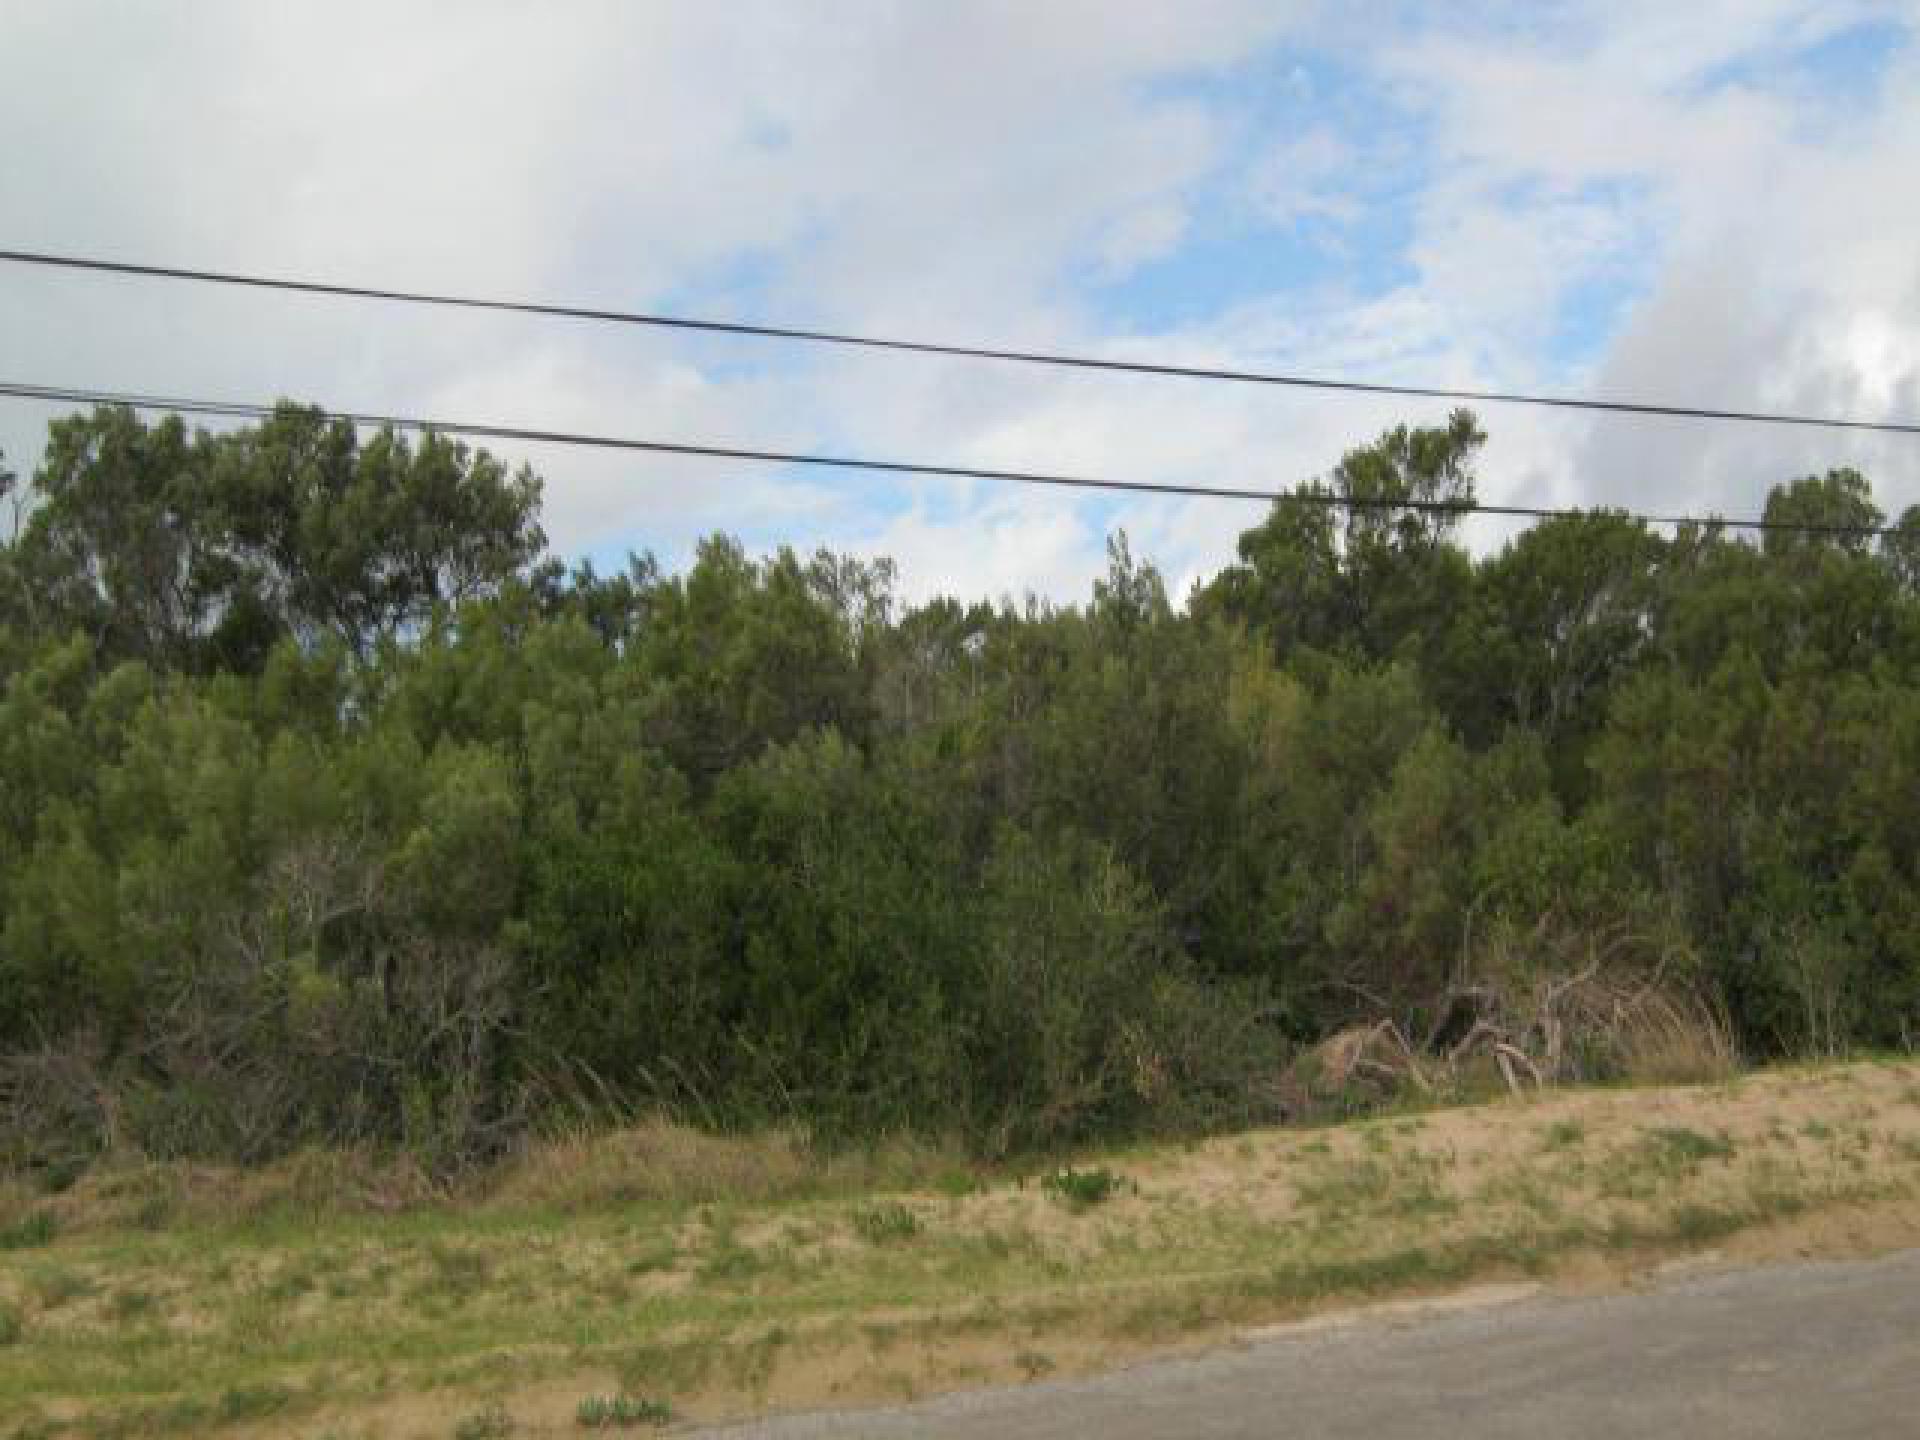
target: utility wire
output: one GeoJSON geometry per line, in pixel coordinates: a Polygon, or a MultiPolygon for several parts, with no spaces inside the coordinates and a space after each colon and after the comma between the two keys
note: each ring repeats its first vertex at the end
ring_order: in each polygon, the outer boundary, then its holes
{"type": "Polygon", "coordinates": [[[1155,376],[1377,395],[1685,419],[1731,421],[1920,436],[1920,423],[1870,420],[1783,412],[1724,409],[1538,393],[1392,384],[1223,367],[1195,366],[988,347],[563,304],[432,293],[0,248],[0,262],[124,276],[196,282],[317,295],[480,310],[876,350],[1155,376]]]}
{"type": "MultiPolygon", "coordinates": [[[[1346,496],[1315,490],[1286,491],[1148,481],[1130,482],[1097,477],[616,436],[484,422],[446,420],[302,406],[326,419],[401,431],[709,459],[998,482],[1076,489],[1304,505],[1343,510],[1496,516],[1538,520],[1571,519],[1596,513],[1589,510],[1402,498],[1346,496]]],[[[94,404],[219,418],[265,420],[280,407],[263,403],[166,396],[0,381],[0,396],[60,404],[94,404]]],[[[1891,536],[1894,527],[1833,525],[1791,521],[1616,512],[1646,524],[1726,528],[1864,538],[1891,536]]]]}

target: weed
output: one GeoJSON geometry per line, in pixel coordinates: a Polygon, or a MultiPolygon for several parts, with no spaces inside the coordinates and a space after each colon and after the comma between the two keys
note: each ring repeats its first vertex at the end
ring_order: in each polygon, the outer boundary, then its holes
{"type": "Polygon", "coordinates": [[[1330,1217],[1357,1217],[1363,1215],[1416,1216],[1426,1214],[1449,1214],[1458,1209],[1458,1202],[1441,1186],[1439,1161],[1415,1153],[1393,1164],[1373,1157],[1336,1163],[1325,1171],[1295,1181],[1296,1193],[1303,1204],[1330,1217]]]}
{"type": "Polygon", "coordinates": [[[1647,1132],[1649,1146],[1670,1160],[1691,1167],[1709,1159],[1723,1160],[1732,1158],[1735,1152],[1734,1143],[1723,1134],[1711,1136],[1685,1127],[1659,1127],[1647,1132]]]}
{"type": "Polygon", "coordinates": [[[108,1315],[116,1325],[127,1326],[152,1317],[158,1309],[157,1299],[151,1292],[136,1288],[116,1291],[107,1304],[108,1315]]]}
{"type": "Polygon", "coordinates": [[[1556,1219],[1561,1213],[1561,1201],[1554,1193],[1540,1167],[1519,1168],[1510,1173],[1496,1173],[1481,1184],[1478,1193],[1479,1200],[1519,1207],[1542,1219],[1556,1219]]]}
{"type": "Polygon", "coordinates": [[[1585,1127],[1578,1120],[1564,1119],[1551,1123],[1544,1133],[1543,1140],[1544,1148],[1551,1151],[1568,1149],[1581,1143],[1585,1135],[1585,1127]]]}
{"type": "Polygon", "coordinates": [[[430,1276],[414,1288],[411,1295],[417,1299],[444,1298],[458,1305],[471,1299],[485,1287],[491,1277],[491,1264],[486,1254],[476,1249],[435,1243],[429,1245],[427,1253],[432,1267],[430,1276]]]}
{"type": "Polygon", "coordinates": [[[871,1244],[884,1244],[912,1239],[921,1232],[922,1226],[918,1216],[907,1206],[897,1203],[888,1203],[853,1211],[851,1224],[859,1236],[871,1244]]]}
{"type": "Polygon", "coordinates": [[[24,1320],[19,1308],[7,1302],[0,1300],[0,1347],[11,1345],[19,1341],[24,1331],[24,1320]]]}
{"type": "Polygon", "coordinates": [[[514,1433],[516,1427],[513,1418],[503,1406],[496,1402],[479,1411],[466,1415],[456,1422],[452,1432],[453,1440],[503,1440],[514,1433]]]}
{"type": "Polygon", "coordinates": [[[1055,1364],[1051,1358],[1043,1353],[1031,1350],[1024,1350],[1014,1357],[1014,1362],[1029,1382],[1055,1370],[1055,1364]]]}
{"type": "Polygon", "coordinates": [[[283,1411],[294,1399],[294,1392],[281,1384],[261,1383],[232,1387],[223,1392],[218,1403],[218,1418],[226,1424],[265,1418],[283,1411]]]}
{"type": "Polygon", "coordinates": [[[1257,1299],[1310,1300],[1341,1293],[1365,1294],[1387,1292],[1427,1285],[1455,1283],[1490,1263],[1509,1262],[1514,1258],[1511,1245],[1497,1245],[1491,1238],[1429,1248],[1410,1246],[1371,1255],[1297,1262],[1280,1266],[1266,1276],[1243,1281],[1238,1288],[1245,1295],[1257,1299]]]}
{"type": "Polygon", "coordinates": [[[633,1292],[626,1276],[616,1274],[600,1276],[589,1282],[590,1292],[611,1306],[620,1307],[630,1302],[633,1292]]]}
{"type": "Polygon", "coordinates": [[[304,1265],[297,1264],[284,1269],[262,1288],[260,1293],[264,1299],[276,1303],[289,1303],[297,1300],[312,1292],[316,1287],[316,1279],[304,1265]]]}
{"type": "Polygon", "coordinates": [[[1810,1200],[1800,1187],[1803,1178],[1781,1162],[1768,1158],[1753,1166],[1749,1186],[1749,1201],[1755,1218],[1760,1220],[1787,1217],[1803,1213],[1810,1200]]]}
{"type": "Polygon", "coordinates": [[[48,1211],[37,1211],[9,1225],[0,1226],[0,1250],[18,1250],[48,1245],[57,1235],[59,1227],[56,1215],[48,1211]]]}
{"type": "Polygon", "coordinates": [[[665,1401],[632,1396],[623,1393],[612,1396],[594,1396],[582,1400],[576,1410],[576,1422],[581,1428],[596,1429],[628,1428],[642,1425],[663,1426],[673,1421],[674,1413],[665,1401]]]}
{"type": "Polygon", "coordinates": [[[1750,1217],[1737,1210],[1698,1204],[1685,1204],[1671,1211],[1668,1222],[1671,1238],[1690,1244],[1701,1244],[1720,1239],[1743,1228],[1749,1223],[1750,1217]]]}
{"type": "Polygon", "coordinates": [[[91,1278],[78,1272],[60,1267],[52,1267],[35,1272],[28,1280],[28,1286],[42,1310],[53,1310],[72,1301],[92,1296],[97,1287],[91,1278]]]}
{"type": "Polygon", "coordinates": [[[764,1392],[777,1366],[779,1353],[791,1340],[791,1334],[785,1327],[776,1325],[755,1340],[744,1344],[736,1343],[730,1346],[727,1357],[732,1375],[736,1382],[756,1392],[764,1392]]]}
{"type": "Polygon", "coordinates": [[[700,1267],[699,1276],[704,1280],[726,1283],[734,1283],[753,1279],[768,1268],[767,1260],[755,1249],[738,1241],[729,1231],[716,1236],[714,1247],[700,1267]]]}
{"type": "Polygon", "coordinates": [[[679,1259],[678,1247],[669,1241],[639,1252],[628,1259],[626,1270],[629,1275],[638,1276],[672,1269],[679,1259]]]}
{"type": "Polygon", "coordinates": [[[964,1198],[978,1192],[983,1188],[977,1177],[963,1170],[946,1170],[933,1177],[933,1188],[944,1196],[955,1199],[964,1198]]]}
{"type": "Polygon", "coordinates": [[[1042,1187],[1074,1212],[1079,1213],[1104,1203],[1118,1191],[1122,1182],[1114,1172],[1104,1166],[1081,1171],[1069,1166],[1047,1174],[1040,1179],[1042,1187]]]}
{"type": "Polygon", "coordinates": [[[1728,1161],[1736,1154],[1733,1142],[1724,1135],[1710,1135],[1684,1127],[1661,1127],[1642,1131],[1634,1145],[1611,1154],[1600,1174],[1600,1193],[1611,1198],[1648,1199],[1673,1183],[1694,1177],[1706,1160],[1728,1161]]]}
{"type": "Polygon", "coordinates": [[[636,1393],[644,1389],[696,1390],[708,1380],[719,1351],[718,1345],[695,1338],[680,1342],[647,1344],[629,1350],[617,1369],[624,1393],[636,1393]]]}

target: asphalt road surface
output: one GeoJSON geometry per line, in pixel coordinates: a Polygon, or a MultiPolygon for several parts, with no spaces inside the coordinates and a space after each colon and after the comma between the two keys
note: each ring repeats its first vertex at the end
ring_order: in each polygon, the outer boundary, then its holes
{"type": "Polygon", "coordinates": [[[1101,1378],[968,1393],[888,1410],[785,1417],[710,1434],[780,1440],[830,1436],[840,1440],[1013,1440],[1318,1437],[1408,1440],[1467,1434],[1482,1440],[1647,1436],[1715,1440],[1725,1437],[1920,1437],[1920,1250],[1869,1262],[1795,1265],[1722,1274],[1630,1293],[1590,1298],[1536,1298],[1396,1320],[1368,1319],[1343,1327],[1287,1332],[1198,1357],[1146,1364],[1101,1378]]]}

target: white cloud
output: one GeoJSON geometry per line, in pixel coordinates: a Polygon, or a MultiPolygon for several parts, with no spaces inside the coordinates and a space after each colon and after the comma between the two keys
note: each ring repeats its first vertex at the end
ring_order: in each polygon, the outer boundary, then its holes
{"type": "MultiPolygon", "coordinates": [[[[0,130],[18,139],[0,176],[0,236],[13,245],[625,305],[708,309],[888,331],[1425,383],[1575,388],[1724,405],[1920,412],[1920,72],[1909,49],[1873,93],[1820,94],[1791,76],[1795,49],[1894,10],[1871,5],[1611,4],[1366,28],[1337,9],[1222,0],[1206,4],[581,4],[555,16],[519,5],[229,4],[177,11],[102,4],[10,8],[0,19],[0,130]],[[1121,278],[1207,238],[1203,190],[1239,159],[1245,95],[1224,84],[1286,39],[1331,46],[1417,124],[1406,155],[1403,275],[1383,290],[1348,280],[1239,296],[1212,317],[1146,337],[1074,280],[1121,278]],[[1598,281],[1638,293],[1598,350],[1569,361],[1555,338],[1567,302],[1598,281]]],[[[1276,487],[1323,470],[1380,427],[1447,407],[914,359],[768,349],[631,331],[0,271],[0,375],[247,398],[283,392],[345,405],[793,449],[812,448],[1156,480],[1276,487]]],[[[1113,520],[1180,585],[1224,561],[1258,507],[1126,497],[1107,502],[957,482],[893,482],[555,450],[528,453],[549,480],[549,531],[567,549],[654,545],[673,555],[701,528],[895,553],[910,592],[1083,594],[1113,520]]],[[[1771,479],[1829,463],[1866,463],[1899,498],[1920,496],[1913,446],[1822,434],[1604,421],[1492,409],[1484,490],[1503,499],[1754,507],[1771,479]]],[[[1283,58],[1272,84],[1329,116],[1302,136],[1264,136],[1237,184],[1279,222],[1363,219],[1387,202],[1350,185],[1368,153],[1310,69],[1283,58]]],[[[17,465],[37,443],[38,414],[0,408],[0,442],[17,465]]]]}
{"type": "Polygon", "coordinates": [[[1301,135],[1288,138],[1273,146],[1255,168],[1251,184],[1253,201],[1257,209],[1275,225],[1291,228],[1311,219],[1341,224],[1354,220],[1361,208],[1351,189],[1358,158],[1354,148],[1327,128],[1316,128],[1301,135]]]}

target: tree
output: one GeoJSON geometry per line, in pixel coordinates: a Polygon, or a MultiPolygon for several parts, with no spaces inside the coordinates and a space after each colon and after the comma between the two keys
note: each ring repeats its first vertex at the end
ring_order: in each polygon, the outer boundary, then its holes
{"type": "Polygon", "coordinates": [[[1586,792],[1585,752],[1601,726],[1614,689],[1641,659],[1651,641],[1664,542],[1642,523],[1618,512],[1599,512],[1545,520],[1528,529],[1477,569],[1472,604],[1461,606],[1438,654],[1427,664],[1441,704],[1463,733],[1484,746],[1514,729],[1536,732],[1545,742],[1561,797],[1577,805],[1586,792]]]}
{"type": "Polygon", "coordinates": [[[1906,508],[1890,535],[1882,541],[1882,556],[1908,600],[1920,598],[1920,504],[1906,508]]]}
{"type": "Polygon", "coordinates": [[[883,615],[890,572],[822,558],[809,565],[785,548],[763,563],[750,560],[736,542],[717,536],[700,543],[694,565],[684,577],[663,583],[651,598],[648,624],[630,658],[635,671],[646,677],[655,711],[651,735],[678,767],[701,783],[809,730],[831,726],[858,740],[870,729],[869,633],[883,615]]]}
{"type": "Polygon", "coordinates": [[[1460,410],[1443,427],[1397,428],[1343,457],[1327,483],[1310,482],[1276,503],[1267,521],[1240,537],[1240,563],[1223,571],[1200,602],[1203,609],[1261,627],[1283,658],[1299,645],[1338,650],[1377,662],[1402,654],[1419,655],[1465,592],[1471,566],[1450,540],[1459,519],[1474,503],[1473,457],[1486,438],[1471,413],[1460,410]]]}
{"type": "Polygon", "coordinates": [[[1767,556],[1781,558],[1836,553],[1858,556],[1868,554],[1873,546],[1873,532],[1886,518],[1873,500],[1869,483],[1858,470],[1846,468],[1828,471],[1824,476],[1806,476],[1784,485],[1776,485],[1769,493],[1762,519],[1769,525],[1815,527],[1805,530],[1775,529],[1764,532],[1763,545],[1767,556]]]}
{"type": "Polygon", "coordinates": [[[536,522],[540,487],[529,471],[511,475],[487,454],[431,434],[415,445],[387,430],[362,443],[352,423],[284,404],[263,424],[226,435],[190,434],[175,416],[149,427],[127,409],[110,407],[55,422],[36,485],[37,503],[17,545],[20,572],[41,598],[33,622],[48,631],[81,630],[91,635],[103,660],[138,659],[163,671],[256,670],[281,637],[311,644],[330,634],[364,655],[378,639],[420,627],[437,608],[481,598],[527,570],[545,542],[536,522]]]}

